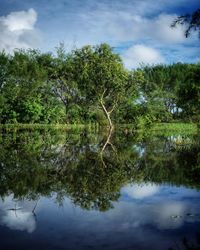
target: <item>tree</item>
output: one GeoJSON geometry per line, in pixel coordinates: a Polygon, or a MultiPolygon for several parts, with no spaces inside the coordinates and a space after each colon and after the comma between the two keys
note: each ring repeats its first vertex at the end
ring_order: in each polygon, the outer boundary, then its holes
{"type": "MultiPolygon", "coordinates": [[[[1,93],[4,98],[5,102],[5,107],[2,117],[3,122],[15,122],[19,121],[22,122],[26,122],[27,115],[26,111],[26,107],[31,106],[31,101],[35,102],[35,98],[39,99],[38,94],[41,87],[44,81],[45,73],[36,60],[37,51],[31,50],[26,51],[22,50],[15,50],[13,56],[8,56],[8,62],[2,68],[2,69],[6,67],[3,84],[1,86],[1,93]],[[27,101],[30,105],[25,105],[27,101]]],[[[36,106],[39,107],[39,104],[37,102],[36,106]]],[[[30,117],[27,119],[30,121],[30,117]]],[[[37,116],[35,112],[35,116],[37,116]]],[[[38,111],[41,109],[39,108],[38,111]]]]}
{"type": "Polygon", "coordinates": [[[18,122],[23,123],[45,123],[62,121],[63,115],[63,108],[60,101],[54,94],[49,83],[49,72],[51,67],[52,69],[53,57],[49,54],[43,54],[36,50],[16,50],[13,55],[6,55],[3,51],[0,55],[0,109],[1,123],[14,123],[18,122]]]}
{"type": "Polygon", "coordinates": [[[199,123],[200,119],[200,113],[199,109],[200,105],[200,64],[190,64],[192,65],[187,65],[188,70],[185,73],[185,78],[180,87],[177,94],[178,100],[178,104],[179,106],[183,111],[184,116],[189,118],[199,123]]]}
{"type": "Polygon", "coordinates": [[[198,33],[199,39],[200,37],[200,9],[197,9],[197,10],[190,14],[188,14],[182,15],[175,19],[171,25],[172,28],[176,27],[178,23],[179,24],[182,25],[186,25],[185,36],[188,37],[190,36],[192,30],[193,31],[197,31],[198,33]]]}
{"type": "Polygon", "coordinates": [[[6,80],[9,74],[8,71],[9,58],[3,50],[1,53],[0,51],[0,123],[2,123],[4,114],[6,109],[7,109],[7,100],[5,96],[4,89],[6,84],[6,80]]]}
{"type": "Polygon", "coordinates": [[[53,60],[53,64],[51,68],[50,66],[49,73],[49,79],[52,90],[57,98],[62,101],[63,104],[65,108],[66,113],[66,117],[67,115],[71,104],[74,103],[72,104],[78,103],[79,96],[79,92],[74,77],[74,73],[72,61],[71,54],[66,52],[63,44],[59,44],[61,45],[57,48],[57,55],[53,60]]]}
{"type": "Polygon", "coordinates": [[[192,116],[196,116],[195,120],[199,113],[199,83],[200,79],[199,72],[199,64],[191,64],[177,63],[170,65],[165,65],[147,66],[143,68],[145,81],[140,86],[140,91],[145,101],[139,105],[142,106],[146,106],[147,110],[147,114],[154,118],[158,121],[170,121],[170,119],[177,119],[181,118],[185,119],[192,118],[192,116]]]}
{"type": "Polygon", "coordinates": [[[113,123],[111,117],[112,114],[116,109],[119,105],[121,101],[125,96],[134,91],[135,87],[133,83],[133,74],[129,73],[124,67],[121,59],[118,54],[113,53],[112,49],[109,45],[105,44],[100,44],[102,45],[91,47],[93,46],[86,46],[80,49],[74,50],[72,56],[74,65],[74,69],[76,73],[75,76],[78,87],[80,89],[82,102],[86,105],[95,106],[97,110],[99,107],[104,113],[108,121],[110,129],[114,128],[113,127],[113,123]]]}
{"type": "Polygon", "coordinates": [[[143,84],[140,87],[141,92],[146,102],[144,104],[147,106],[148,114],[154,118],[159,121],[168,121],[172,118],[172,114],[174,114],[177,107],[176,92],[178,73],[174,74],[174,68],[178,68],[174,65],[167,66],[163,65],[158,65],[154,66],[147,66],[143,68],[145,80],[143,84]]]}

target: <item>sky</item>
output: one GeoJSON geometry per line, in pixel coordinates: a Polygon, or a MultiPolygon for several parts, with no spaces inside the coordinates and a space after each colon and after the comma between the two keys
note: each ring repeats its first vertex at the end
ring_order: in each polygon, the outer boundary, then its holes
{"type": "Polygon", "coordinates": [[[71,49],[81,47],[88,44],[93,45],[103,43],[107,43],[111,45],[115,52],[119,53],[123,60],[125,66],[130,69],[138,67],[141,64],[151,64],[185,62],[194,63],[200,61],[200,42],[197,34],[193,33],[191,37],[186,39],[184,35],[184,25],[173,29],[169,26],[177,16],[187,13],[190,13],[200,7],[199,0],[0,0],[0,51],[3,50],[11,54],[15,48],[21,48],[25,49],[32,48],[39,49],[44,52],[55,51],[61,42],[65,44],[66,50],[70,51],[71,49]]]}

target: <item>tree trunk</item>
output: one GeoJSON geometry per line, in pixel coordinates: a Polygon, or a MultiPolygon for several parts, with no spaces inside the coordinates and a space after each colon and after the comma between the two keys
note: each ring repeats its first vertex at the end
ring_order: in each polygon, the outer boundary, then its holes
{"type": "Polygon", "coordinates": [[[110,142],[113,130],[113,127],[110,127],[108,137],[107,135],[107,139],[102,148],[101,153],[100,151],[100,156],[103,166],[106,167],[106,165],[104,161],[103,155],[104,151],[108,144],[112,147],[113,150],[114,147],[111,142],[110,142]]]}
{"type": "Polygon", "coordinates": [[[109,135],[108,133],[107,139],[102,148],[101,152],[103,152],[108,144],[111,144],[111,142],[110,142],[113,130],[113,128],[110,128],[109,131],[109,135]]]}
{"type": "Polygon", "coordinates": [[[113,129],[113,126],[112,121],[110,117],[110,112],[108,112],[104,104],[103,103],[102,99],[101,101],[101,105],[106,116],[108,120],[110,129],[113,129]]]}

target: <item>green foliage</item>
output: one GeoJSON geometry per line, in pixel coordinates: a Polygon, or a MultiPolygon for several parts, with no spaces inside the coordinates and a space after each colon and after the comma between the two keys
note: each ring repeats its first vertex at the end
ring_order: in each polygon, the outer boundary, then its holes
{"type": "Polygon", "coordinates": [[[199,64],[185,64],[177,63],[169,66],[163,65],[154,66],[150,67],[144,67],[143,69],[145,77],[145,80],[141,86],[140,84],[140,90],[145,100],[143,104],[147,108],[147,113],[154,117],[157,122],[170,122],[175,119],[177,120],[182,119],[189,120],[193,120],[194,116],[198,117],[199,113],[199,91],[200,77],[199,73],[200,71],[199,64]]]}
{"type": "Polygon", "coordinates": [[[107,44],[103,44],[96,46],[86,46],[80,49],[76,49],[70,52],[66,52],[62,43],[57,49],[57,54],[53,55],[49,53],[42,53],[36,50],[16,50],[13,55],[8,55],[3,52],[0,53],[0,124],[13,123],[13,124],[22,123],[53,123],[78,124],[97,123],[104,126],[108,125],[112,126],[112,123],[134,123],[136,128],[143,128],[150,125],[155,122],[191,121],[200,123],[200,64],[183,64],[179,63],[170,65],[147,66],[142,68],[130,71],[126,70],[119,55],[113,52],[111,47],[107,44]]]}
{"type": "Polygon", "coordinates": [[[85,105],[90,105],[97,108],[95,110],[101,109],[105,114],[111,126],[112,124],[110,117],[111,114],[116,108],[124,97],[129,91],[133,93],[135,88],[134,83],[134,77],[126,70],[125,70],[119,55],[113,53],[111,47],[106,44],[101,44],[103,45],[93,47],[89,46],[86,46],[81,49],[74,50],[72,55],[75,71],[76,72],[75,77],[79,90],[80,88],[82,103],[85,105]]]}
{"type": "Polygon", "coordinates": [[[200,64],[196,64],[198,65],[187,65],[188,70],[185,75],[185,78],[178,90],[178,102],[179,106],[183,109],[183,112],[184,116],[189,118],[194,121],[199,122],[200,120],[200,108],[199,110],[200,104],[200,64]]]}

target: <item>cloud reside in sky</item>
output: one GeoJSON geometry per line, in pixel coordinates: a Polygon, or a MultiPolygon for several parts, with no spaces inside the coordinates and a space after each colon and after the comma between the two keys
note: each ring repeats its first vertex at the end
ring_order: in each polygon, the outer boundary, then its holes
{"type": "Polygon", "coordinates": [[[198,8],[198,0],[190,0],[189,5],[187,0],[179,0],[175,1],[163,0],[145,0],[83,0],[47,0],[42,0],[38,1],[34,0],[27,1],[23,0],[2,0],[0,3],[0,49],[10,53],[16,48],[38,48],[44,51],[52,51],[60,42],[64,42],[67,49],[71,50],[74,46],[79,47],[89,44],[93,45],[105,42],[111,44],[122,57],[127,68],[133,68],[138,67],[141,63],[148,64],[183,62],[196,62],[200,60],[200,48],[197,34],[193,34],[188,40],[184,36],[184,27],[180,26],[174,29],[169,26],[178,15],[191,12],[198,8]]]}

